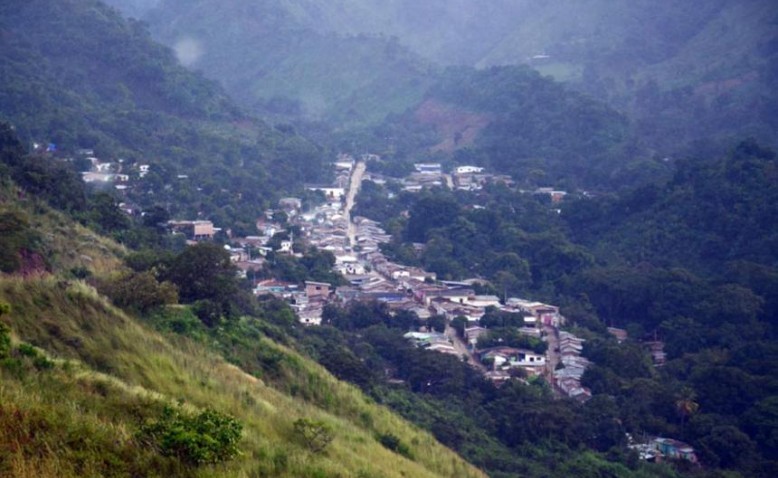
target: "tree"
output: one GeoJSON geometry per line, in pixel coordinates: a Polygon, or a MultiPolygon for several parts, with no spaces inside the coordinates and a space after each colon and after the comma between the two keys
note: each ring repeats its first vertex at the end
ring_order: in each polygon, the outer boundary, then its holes
{"type": "Polygon", "coordinates": [[[307,448],[314,453],[319,453],[325,450],[327,446],[331,443],[334,438],[332,427],[322,421],[306,418],[300,418],[294,422],[294,429],[295,433],[307,448]]]}
{"type": "Polygon", "coordinates": [[[696,401],[696,392],[691,387],[685,386],[681,390],[676,397],[675,405],[676,411],[681,419],[681,426],[683,428],[686,421],[699,410],[699,405],[696,401]]]}
{"type": "Polygon", "coordinates": [[[439,315],[432,315],[428,320],[428,324],[431,329],[437,332],[441,333],[445,331],[446,325],[446,321],[445,316],[439,315]]]}
{"type": "Polygon", "coordinates": [[[155,307],[167,304],[174,304],[178,302],[178,289],[173,283],[166,281],[160,283],[151,271],[135,272],[127,274],[122,274],[103,282],[98,288],[118,306],[124,308],[131,308],[141,312],[145,312],[155,307]]]}
{"type": "Polygon", "coordinates": [[[236,267],[231,263],[229,255],[225,250],[216,244],[204,242],[187,248],[173,260],[169,270],[166,274],[166,278],[178,286],[181,300],[188,303],[200,300],[210,300],[223,305],[229,301],[239,291],[236,267]]]}
{"type": "Polygon", "coordinates": [[[462,338],[464,338],[465,329],[467,328],[468,320],[466,317],[460,315],[451,320],[451,324],[452,328],[456,329],[458,335],[462,338]]]}
{"type": "Polygon", "coordinates": [[[106,193],[96,193],[90,200],[90,206],[88,216],[90,221],[97,225],[99,231],[106,232],[113,232],[125,230],[130,227],[130,221],[127,215],[118,207],[117,202],[113,197],[106,193]]]}
{"type": "Polygon", "coordinates": [[[156,422],[145,425],[141,431],[141,435],[163,455],[174,456],[190,466],[196,466],[224,462],[238,455],[239,451],[238,446],[242,431],[242,424],[235,419],[212,409],[207,409],[197,414],[190,414],[180,409],[167,406],[163,410],[161,416],[156,422]]]}

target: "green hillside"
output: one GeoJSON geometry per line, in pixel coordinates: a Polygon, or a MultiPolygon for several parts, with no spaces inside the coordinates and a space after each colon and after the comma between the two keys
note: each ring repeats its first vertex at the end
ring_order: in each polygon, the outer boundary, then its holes
{"type": "Polygon", "coordinates": [[[0,223],[4,253],[16,249],[24,260],[14,274],[0,273],[0,475],[18,477],[148,476],[311,477],[480,477],[485,476],[423,432],[373,402],[355,388],[338,381],[317,364],[269,337],[289,342],[289,338],[269,324],[274,319],[270,310],[227,323],[207,339],[195,339],[158,331],[163,317],[200,324],[188,306],[170,305],[150,315],[121,311],[89,284],[100,284],[123,269],[119,256],[126,254],[123,248],[75,224],[31,195],[25,196],[5,177],[0,190],[0,223]],[[402,454],[385,447],[386,436],[404,445],[402,454]],[[14,243],[12,235],[33,232],[35,239],[14,243]],[[32,269],[33,258],[45,253],[46,267],[32,269]],[[90,278],[88,283],[74,278],[75,270],[90,278]],[[241,334],[230,335],[231,327],[240,327],[241,334]]]}
{"type": "Polygon", "coordinates": [[[614,110],[584,95],[568,90],[562,85],[524,66],[510,66],[478,70],[468,67],[450,68],[441,73],[422,101],[416,104],[404,114],[390,117],[380,126],[368,129],[366,136],[356,136],[389,158],[409,162],[427,158],[452,164],[475,164],[487,167],[492,171],[509,174],[521,184],[538,186],[565,184],[570,188],[606,183],[614,179],[618,182],[628,182],[635,179],[622,172],[635,157],[629,157],[624,153],[630,143],[628,121],[614,110]],[[393,144],[387,145],[387,138],[391,138],[393,144]]]}
{"type": "MultiPolygon", "coordinates": [[[[147,17],[156,38],[180,52],[195,52],[184,61],[210,78],[223,84],[228,92],[249,108],[266,114],[291,115],[303,114],[318,118],[332,118],[344,123],[357,123],[380,120],[388,113],[402,111],[423,93],[431,66],[394,41],[373,35],[359,34],[331,18],[316,5],[290,3],[202,0],[195,2],[164,2],[147,17]],[[333,25],[327,29],[327,18],[333,25]]],[[[343,12],[352,12],[351,6],[343,5],[343,12]]]]}
{"type": "Polygon", "coordinates": [[[211,1],[181,2],[167,0],[146,16],[157,38],[172,46],[195,40],[203,55],[191,65],[227,86],[229,93],[262,112],[311,114],[353,124],[403,110],[423,93],[424,68],[414,54],[441,65],[487,66],[526,64],[609,104],[629,117],[640,141],[660,154],[671,155],[692,142],[704,140],[719,146],[749,134],[769,143],[775,138],[775,67],[776,9],[770,0],[728,2],[719,0],[698,4],[690,2],[652,1],[504,1],[478,2],[474,0],[411,2],[404,0],[377,2],[291,0],[284,2],[211,1]],[[388,53],[391,45],[399,45],[400,56],[388,53]]]}
{"type": "Polygon", "coordinates": [[[123,20],[116,11],[95,0],[38,0],[4,2],[0,7],[0,29],[3,45],[0,51],[0,118],[11,123],[28,148],[34,143],[56,145],[55,156],[72,157],[77,149],[90,149],[103,161],[122,161],[123,172],[135,176],[138,164],[150,164],[150,173],[128,190],[128,200],[143,209],[162,204],[172,215],[195,217],[199,213],[226,227],[240,223],[252,225],[258,211],[285,192],[301,189],[303,183],[325,176],[323,162],[325,155],[320,148],[290,131],[282,132],[244,114],[217,85],[181,67],[170,50],[153,42],[140,22],[123,20]]]}
{"type": "Polygon", "coordinates": [[[753,135],[772,144],[775,127],[775,58],[776,19],[778,14],[773,1],[730,2],[718,1],[701,3],[637,1],[621,2],[597,1],[585,3],[561,0],[536,4],[535,11],[517,21],[516,28],[480,61],[480,65],[527,62],[542,72],[559,78],[608,102],[631,117],[641,138],[654,147],[667,150],[668,145],[680,144],[703,138],[711,139],[753,135]]]}

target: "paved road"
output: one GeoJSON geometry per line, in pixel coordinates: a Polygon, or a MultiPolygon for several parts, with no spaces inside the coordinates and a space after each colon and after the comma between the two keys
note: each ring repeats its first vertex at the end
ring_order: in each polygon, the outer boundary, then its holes
{"type": "Polygon", "coordinates": [[[351,211],[354,205],[355,198],[361,186],[361,184],[366,168],[366,164],[363,162],[357,162],[351,176],[348,192],[346,198],[346,203],[344,213],[348,226],[348,231],[347,231],[349,242],[352,248],[356,245],[356,229],[351,220],[351,211]]]}
{"type": "Polygon", "coordinates": [[[544,324],[543,329],[546,335],[546,339],[548,344],[548,348],[546,354],[546,369],[544,373],[544,377],[556,395],[559,397],[560,393],[555,384],[553,373],[557,365],[561,360],[561,355],[559,351],[559,331],[557,328],[544,324]]]}
{"type": "Polygon", "coordinates": [[[454,183],[451,175],[449,174],[443,174],[443,176],[446,182],[447,187],[451,190],[453,191],[454,189],[454,183]]]}
{"type": "Polygon", "coordinates": [[[487,371],[486,367],[475,358],[469,351],[465,343],[458,335],[454,328],[447,324],[445,331],[446,336],[450,339],[459,356],[467,356],[469,364],[483,373],[487,371]]]}

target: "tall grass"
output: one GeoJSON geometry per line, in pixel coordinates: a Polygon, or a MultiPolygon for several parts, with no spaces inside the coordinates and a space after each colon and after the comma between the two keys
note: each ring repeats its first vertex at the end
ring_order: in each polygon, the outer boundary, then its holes
{"type": "Polygon", "coordinates": [[[103,476],[110,462],[116,462],[117,476],[131,476],[135,466],[148,471],[156,467],[168,475],[249,477],[270,476],[293,477],[355,477],[434,476],[471,477],[484,476],[430,436],[372,402],[353,387],[338,381],[319,366],[290,350],[263,338],[259,346],[279,354],[289,366],[288,386],[274,388],[184,337],[163,337],[121,312],[81,281],[63,281],[54,277],[28,279],[0,278],[0,300],[10,303],[14,310],[4,319],[11,327],[16,339],[31,343],[72,364],[66,372],[61,364],[52,372],[30,372],[31,376],[6,380],[6,371],[0,389],[1,421],[24,431],[20,436],[43,437],[41,442],[31,441],[29,447],[7,434],[0,434],[0,449],[16,450],[2,456],[2,464],[16,476],[103,476]],[[134,437],[138,427],[165,403],[180,402],[193,409],[210,407],[238,418],[244,425],[242,455],[227,464],[192,470],[143,448],[134,437]],[[294,433],[293,424],[297,418],[311,418],[325,423],[333,429],[335,440],[323,453],[311,453],[294,433]],[[384,448],[375,437],[392,434],[409,447],[411,460],[384,448]],[[68,430],[65,438],[49,430],[68,430]],[[34,423],[44,423],[44,431],[37,432],[34,423]],[[30,417],[14,423],[14,416],[30,417]]]}

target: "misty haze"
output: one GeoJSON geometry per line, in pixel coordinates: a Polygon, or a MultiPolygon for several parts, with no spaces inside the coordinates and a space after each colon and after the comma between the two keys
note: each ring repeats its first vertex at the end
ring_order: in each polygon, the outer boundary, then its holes
{"type": "Polygon", "coordinates": [[[778,475],[778,186],[778,5],[769,0],[447,0],[5,0],[0,6],[0,477],[451,477],[771,478],[778,475]]]}

